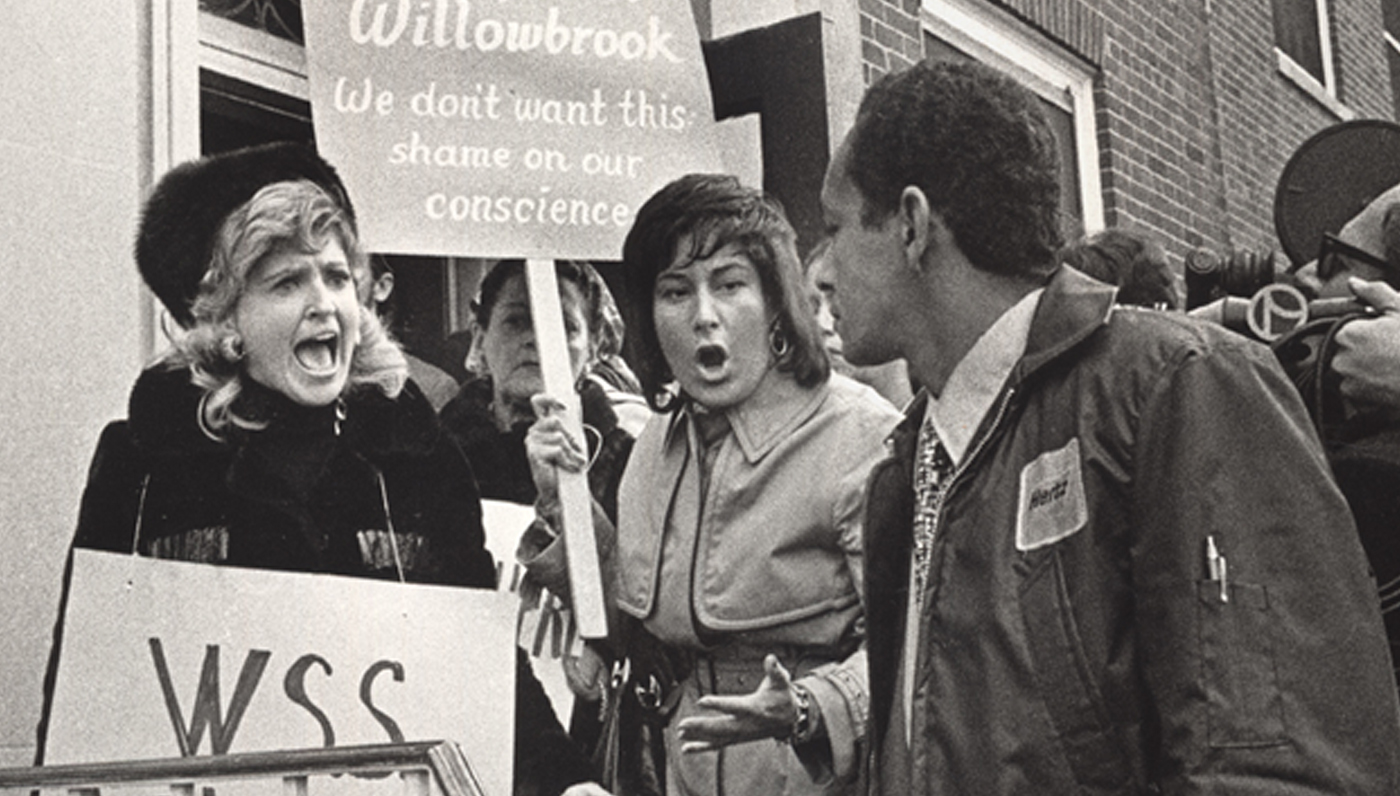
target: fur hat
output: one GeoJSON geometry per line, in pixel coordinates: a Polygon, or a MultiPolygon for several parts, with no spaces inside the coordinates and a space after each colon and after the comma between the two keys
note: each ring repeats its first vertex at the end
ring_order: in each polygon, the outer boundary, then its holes
{"type": "Polygon", "coordinates": [[[183,328],[193,325],[191,309],[212,256],[215,239],[226,218],[268,184],[304,179],[314,182],[345,210],[353,225],[354,211],[345,188],[334,169],[307,146],[286,141],[217,154],[183,163],[166,174],[156,186],[143,211],[136,242],[136,262],[145,282],[183,328]]]}

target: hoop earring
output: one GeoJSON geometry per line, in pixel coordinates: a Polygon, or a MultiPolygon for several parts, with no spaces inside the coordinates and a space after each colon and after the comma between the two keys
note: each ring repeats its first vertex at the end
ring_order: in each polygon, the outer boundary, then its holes
{"type": "Polygon", "coordinates": [[[235,333],[222,339],[220,345],[221,352],[224,358],[228,361],[234,363],[240,362],[244,357],[246,353],[241,336],[235,333]]]}
{"type": "Polygon", "coordinates": [[[788,354],[791,348],[788,338],[784,333],[779,319],[775,317],[771,325],[768,340],[771,349],[775,357],[780,360],[788,354]]]}
{"type": "Polygon", "coordinates": [[[575,392],[581,393],[588,382],[594,369],[591,363],[585,363],[578,376],[574,381],[574,386],[575,392]]]}
{"type": "Polygon", "coordinates": [[[665,413],[677,408],[681,402],[677,393],[664,387],[657,389],[653,397],[653,404],[659,412],[665,413]]]}

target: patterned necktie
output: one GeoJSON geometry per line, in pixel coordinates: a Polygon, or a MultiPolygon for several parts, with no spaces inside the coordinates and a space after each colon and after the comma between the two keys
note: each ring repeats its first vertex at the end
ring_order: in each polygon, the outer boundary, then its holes
{"type": "Polygon", "coordinates": [[[934,427],[931,414],[927,414],[921,426],[917,446],[914,478],[915,510],[913,527],[914,537],[914,557],[916,597],[921,603],[928,578],[931,554],[940,505],[941,493],[953,470],[953,463],[934,427]]]}

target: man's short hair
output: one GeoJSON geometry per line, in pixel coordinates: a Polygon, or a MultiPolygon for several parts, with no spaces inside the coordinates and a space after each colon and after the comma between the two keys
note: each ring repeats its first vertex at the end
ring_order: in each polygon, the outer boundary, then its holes
{"type": "Polygon", "coordinates": [[[983,64],[927,59],[902,72],[887,74],[869,89],[861,104],[851,143],[850,177],[866,201],[862,221],[868,225],[881,223],[897,210],[901,193],[906,186],[919,186],[949,228],[960,250],[976,268],[1041,281],[1055,268],[1055,253],[1061,246],[1058,161],[1055,139],[1036,96],[1010,77],[983,64]]]}

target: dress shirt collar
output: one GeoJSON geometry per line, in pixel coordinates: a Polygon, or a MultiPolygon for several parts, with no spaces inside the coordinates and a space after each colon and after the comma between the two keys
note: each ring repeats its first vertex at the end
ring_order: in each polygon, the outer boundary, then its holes
{"type": "Polygon", "coordinates": [[[1025,352],[1032,320],[1044,289],[1039,288],[1030,292],[1005,312],[982,335],[954,369],[939,396],[930,398],[925,411],[955,466],[961,462],[975,433],[996,399],[1012,370],[1025,352]]]}

